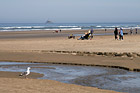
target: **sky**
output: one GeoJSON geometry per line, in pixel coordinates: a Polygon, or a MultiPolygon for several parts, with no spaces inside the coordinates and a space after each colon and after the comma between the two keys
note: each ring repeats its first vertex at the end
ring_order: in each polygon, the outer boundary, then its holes
{"type": "Polygon", "coordinates": [[[120,22],[140,22],[140,11],[139,13],[140,7],[140,0],[0,0],[0,23],[44,23],[44,22],[49,19],[55,23],[98,23],[120,22]]]}

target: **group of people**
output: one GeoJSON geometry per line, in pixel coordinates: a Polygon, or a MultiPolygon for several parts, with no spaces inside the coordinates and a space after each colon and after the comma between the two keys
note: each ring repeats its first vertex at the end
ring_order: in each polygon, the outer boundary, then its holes
{"type": "MultiPolygon", "coordinates": [[[[121,27],[118,33],[118,30],[116,26],[114,33],[115,37],[115,40],[118,40],[118,34],[119,36],[119,40],[123,40],[123,38],[124,34],[128,34],[129,33],[123,33],[123,29],[121,27]]],[[[130,35],[134,34],[133,33],[133,29],[131,27],[130,31],[130,35]]],[[[138,32],[138,29],[136,27],[135,31],[136,29],[136,33],[135,34],[139,33],[138,32]]]]}
{"type": "Polygon", "coordinates": [[[56,30],[52,33],[56,33],[60,32],[60,34],[62,30],[60,28],[59,32],[58,30],[56,30]]]}
{"type": "Polygon", "coordinates": [[[75,36],[72,34],[71,33],[68,37],[68,39],[72,39],[71,38],[75,39],[75,36]]]}
{"type": "Polygon", "coordinates": [[[93,37],[93,32],[94,32],[92,28],[91,30],[90,30],[79,38],[78,40],[83,40],[88,39],[86,40],[90,39],[90,41],[93,37]]]}
{"type": "Polygon", "coordinates": [[[123,34],[124,36],[123,32],[123,29],[121,27],[118,34],[118,31],[117,27],[116,26],[114,33],[115,36],[115,40],[118,40],[118,36],[119,34],[119,40],[123,40],[123,34]]]}
{"type": "MultiPolygon", "coordinates": [[[[119,31],[117,27],[115,27],[114,36],[115,34],[115,40],[123,40],[124,39],[124,35],[127,34],[129,33],[124,33],[122,28],[121,27],[119,31]]],[[[85,40],[86,38],[86,40],[90,39],[90,41],[93,37],[93,34],[94,30],[92,29],[90,30],[79,38],[77,39],[80,40],[85,40]]],[[[75,37],[72,33],[69,37],[68,35],[69,40],[71,38],[75,39],[75,37]]],[[[131,35],[133,30],[131,29],[130,29],[130,33],[131,35]]],[[[136,35],[138,33],[136,28],[136,35]]],[[[105,29],[105,31],[106,31],[106,30],[105,29]]]]}

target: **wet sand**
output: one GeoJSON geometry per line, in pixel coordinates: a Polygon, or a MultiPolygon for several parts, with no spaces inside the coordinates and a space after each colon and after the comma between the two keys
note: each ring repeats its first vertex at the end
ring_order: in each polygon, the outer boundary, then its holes
{"type": "Polygon", "coordinates": [[[127,71],[125,70],[113,68],[101,67],[89,66],[65,65],[57,64],[39,63],[26,63],[20,62],[22,63],[16,62],[1,62],[0,65],[0,71],[13,71],[11,72],[20,71],[24,71],[28,66],[32,68],[30,72],[34,72],[44,74],[44,76],[39,78],[39,79],[43,79],[54,80],[65,83],[72,84],[87,86],[92,87],[97,87],[101,89],[111,90],[120,92],[139,93],[140,89],[140,85],[139,83],[140,77],[140,73],[138,72],[127,71]]]}
{"type": "Polygon", "coordinates": [[[27,51],[21,52],[21,51],[19,52],[15,51],[17,52],[9,51],[0,51],[0,61],[6,61],[11,62],[9,61],[16,62],[43,62],[48,63],[59,64],[76,65],[82,65],[93,66],[110,67],[124,69],[132,71],[136,71],[135,70],[139,71],[140,67],[140,61],[139,63],[140,58],[138,57],[133,58],[131,57],[115,57],[107,56],[95,55],[91,56],[83,55],[85,56],[81,55],[70,54],[54,53],[50,53],[35,51],[36,52],[27,51]]]}
{"type": "MultiPolygon", "coordinates": [[[[114,40],[114,36],[94,36],[93,40],[87,40],[67,39],[68,35],[73,33],[76,34],[80,34],[86,32],[85,30],[79,31],[80,30],[77,31],[62,31],[62,33],[53,33],[53,31],[41,31],[19,32],[0,32],[0,60],[3,61],[9,61],[30,62],[44,62],[70,64],[74,65],[78,64],[80,65],[84,64],[89,65],[106,66],[123,67],[127,68],[130,70],[140,69],[139,55],[140,49],[140,35],[128,35],[124,36],[124,41],[114,40]],[[69,54],[65,51],[71,51],[90,52],[99,52],[124,53],[124,52],[128,54],[133,53],[137,55],[127,56],[116,57],[101,55],[99,56],[96,54],[88,56],[87,54],[85,55],[78,55],[74,52],[74,53],[69,54]],[[58,51],[54,53],[51,52],[54,51],[58,51]],[[60,54],[60,51],[64,51],[62,52],[60,54]]],[[[20,79],[2,78],[0,80],[1,84],[0,91],[3,92],[8,92],[9,89],[11,91],[8,93],[19,91],[22,93],[27,92],[44,93],[42,92],[55,93],[92,93],[94,89],[96,91],[93,93],[113,93],[112,91],[108,91],[102,90],[95,88],[79,86],[75,85],[65,84],[59,82],[46,80],[40,80],[32,79],[24,80],[20,79]],[[29,90],[25,90],[28,86],[29,90]],[[23,88],[22,92],[19,88],[23,88]],[[5,86],[10,86],[4,89],[5,86]],[[10,83],[7,85],[7,81],[8,82],[10,83]],[[13,86],[11,85],[16,85],[18,86],[13,86]],[[18,83],[21,82],[23,83],[18,83]]],[[[95,33],[106,33],[103,31],[95,31],[95,33]]],[[[111,30],[106,32],[107,33],[114,33],[111,30]]],[[[78,38],[80,37],[75,37],[78,38]]]]}
{"type": "Polygon", "coordinates": [[[66,84],[55,81],[49,80],[45,80],[29,79],[24,79],[8,78],[0,78],[0,92],[3,93],[117,93],[117,92],[105,90],[97,89],[98,88],[88,87],[80,86],[72,84],[66,84]]]}
{"type": "MultiPolygon", "coordinates": [[[[22,73],[18,72],[9,72],[1,71],[0,74],[0,78],[16,78],[25,79],[25,77],[24,76],[20,77],[18,76],[22,73]]],[[[30,79],[36,79],[44,76],[42,75],[44,74],[34,73],[33,72],[29,75],[28,76],[27,78],[30,79]]]]}

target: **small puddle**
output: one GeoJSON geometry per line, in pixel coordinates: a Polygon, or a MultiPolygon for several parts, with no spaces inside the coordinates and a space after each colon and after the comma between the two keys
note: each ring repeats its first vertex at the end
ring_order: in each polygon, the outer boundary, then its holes
{"type": "Polygon", "coordinates": [[[102,89],[113,90],[120,92],[139,93],[140,93],[140,73],[138,72],[131,72],[124,70],[113,68],[98,67],[88,66],[82,66],[64,65],[56,65],[44,63],[27,63],[9,62],[0,62],[0,71],[8,71],[17,72],[21,72],[25,71],[28,66],[32,67],[31,72],[34,72],[44,74],[44,77],[38,78],[41,79],[47,79],[54,80],[66,83],[81,85],[86,86],[97,87],[102,89]]]}

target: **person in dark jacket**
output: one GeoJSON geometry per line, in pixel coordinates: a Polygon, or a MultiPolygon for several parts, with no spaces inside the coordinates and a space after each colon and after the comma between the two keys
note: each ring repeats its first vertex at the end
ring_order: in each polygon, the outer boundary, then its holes
{"type": "Polygon", "coordinates": [[[118,40],[118,30],[116,26],[114,33],[115,37],[115,40],[118,40]]]}

